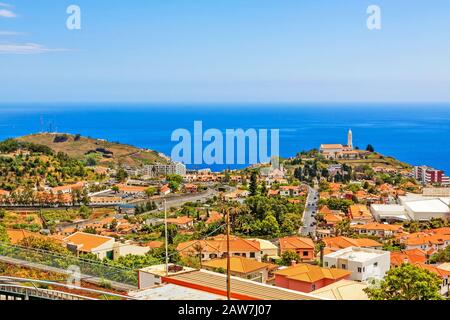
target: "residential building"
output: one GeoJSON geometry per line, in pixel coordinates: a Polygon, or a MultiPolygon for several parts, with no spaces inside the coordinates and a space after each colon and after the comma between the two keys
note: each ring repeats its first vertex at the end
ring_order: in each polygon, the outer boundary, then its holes
{"type": "Polygon", "coordinates": [[[334,237],[323,238],[323,242],[325,243],[325,252],[332,252],[336,251],[350,247],[356,247],[367,248],[380,249],[384,246],[382,244],[374,240],[366,238],[350,238],[342,236],[334,237]]]}
{"type": "Polygon", "coordinates": [[[280,195],[284,197],[296,197],[300,195],[301,191],[302,190],[300,186],[280,186],[279,191],[280,191],[280,195]]]}
{"type": "Polygon", "coordinates": [[[193,228],[194,219],[190,217],[184,216],[180,216],[182,217],[171,218],[167,218],[167,223],[176,225],[178,228],[183,229],[189,229],[193,228]]]}
{"type": "Polygon", "coordinates": [[[85,183],[83,182],[78,182],[76,183],[64,186],[60,186],[54,187],[50,189],[53,194],[63,193],[62,194],[68,193],[72,193],[74,189],[75,190],[82,190],[85,185],[85,183]]]}
{"type": "Polygon", "coordinates": [[[385,238],[390,237],[403,233],[403,228],[401,225],[383,224],[372,222],[374,223],[359,224],[350,227],[361,235],[365,235],[376,236],[381,238],[385,238]]]}
{"type": "Polygon", "coordinates": [[[68,249],[77,253],[91,253],[95,255],[100,259],[107,258],[113,260],[117,259],[121,256],[125,256],[129,254],[136,255],[145,255],[150,249],[149,247],[136,245],[130,242],[120,243],[116,242],[113,237],[98,235],[80,232],[76,232],[62,240],[66,243],[68,249]]]}
{"type": "Polygon", "coordinates": [[[314,243],[310,238],[306,238],[302,237],[294,236],[290,237],[279,238],[279,243],[280,255],[287,251],[292,251],[297,253],[300,257],[301,261],[309,261],[314,260],[314,251],[315,247],[314,243]]]}
{"type": "Polygon", "coordinates": [[[415,166],[414,169],[414,177],[424,185],[431,184],[450,185],[450,177],[446,176],[443,170],[439,170],[428,166],[415,166]]]}
{"type": "Polygon", "coordinates": [[[91,253],[95,255],[100,259],[108,258],[109,259],[114,259],[115,238],[80,232],[75,232],[75,233],[63,239],[63,241],[67,244],[67,248],[77,253],[91,253]]]}
{"type": "Polygon", "coordinates": [[[171,191],[171,190],[168,184],[166,184],[162,186],[159,190],[159,194],[162,195],[167,195],[172,192],[171,191]]]}
{"type": "Polygon", "coordinates": [[[349,247],[344,249],[324,255],[323,261],[324,267],[339,268],[347,270],[351,272],[350,280],[365,281],[371,278],[377,279],[381,279],[390,268],[390,252],[380,250],[356,247],[349,247]]]}
{"type": "Polygon", "coordinates": [[[405,263],[415,264],[418,263],[424,264],[426,263],[428,259],[428,255],[425,251],[418,249],[409,249],[411,250],[393,251],[391,253],[391,267],[396,267],[401,265],[405,263]]]}
{"type": "Polygon", "coordinates": [[[126,195],[143,196],[145,195],[145,191],[149,188],[148,187],[140,186],[133,186],[122,184],[117,184],[116,186],[119,192],[126,195]]]}
{"type": "MultiPolygon", "coordinates": [[[[230,271],[233,276],[235,276],[246,279],[259,282],[266,283],[269,277],[269,270],[273,270],[274,266],[270,264],[257,261],[255,259],[251,259],[242,257],[230,257],[230,271]]],[[[213,271],[218,271],[223,273],[227,268],[227,258],[221,259],[215,259],[203,262],[202,263],[202,268],[213,271]]]]}
{"type": "Polygon", "coordinates": [[[362,224],[374,221],[373,217],[369,210],[367,206],[360,204],[356,204],[349,206],[348,213],[351,220],[351,223],[356,224],[362,224]]]}
{"type": "Polygon", "coordinates": [[[280,258],[278,254],[279,248],[274,244],[268,240],[260,239],[256,238],[248,239],[248,240],[258,242],[260,247],[262,258],[266,257],[269,260],[276,260],[280,258]]]}
{"type": "Polygon", "coordinates": [[[326,286],[340,280],[349,278],[350,272],[342,269],[332,268],[322,268],[316,265],[304,264],[298,264],[274,272],[275,278],[275,286],[308,293],[326,286]]]}
{"type": "Polygon", "coordinates": [[[124,201],[121,197],[117,197],[111,196],[112,197],[106,196],[91,196],[90,199],[90,205],[115,205],[122,204],[125,202],[124,201]]]}
{"type": "Polygon", "coordinates": [[[405,250],[418,249],[422,250],[426,252],[430,255],[438,250],[445,249],[450,243],[450,234],[444,234],[436,233],[432,230],[427,232],[420,232],[398,236],[398,240],[405,245],[405,250]]]}
{"type": "Polygon", "coordinates": [[[144,165],[139,171],[140,174],[145,176],[154,177],[162,175],[167,176],[165,175],[172,174],[177,174],[183,176],[187,175],[186,174],[186,167],[183,163],[177,162],[171,162],[167,164],[161,164],[161,163],[149,165],[144,165]]]}
{"type": "Polygon", "coordinates": [[[345,280],[340,280],[331,284],[311,292],[311,294],[322,297],[327,299],[336,300],[369,300],[368,296],[364,291],[368,286],[366,283],[350,280],[343,279],[345,280]]]}
{"type": "MultiPolygon", "coordinates": [[[[195,240],[179,243],[176,250],[183,256],[196,256],[201,255],[202,261],[213,259],[226,257],[227,249],[227,245],[226,236],[221,235],[205,240],[195,240]]],[[[262,256],[259,242],[240,238],[236,236],[230,236],[230,252],[231,256],[238,256],[255,259],[256,261],[261,261],[262,256]]]]}

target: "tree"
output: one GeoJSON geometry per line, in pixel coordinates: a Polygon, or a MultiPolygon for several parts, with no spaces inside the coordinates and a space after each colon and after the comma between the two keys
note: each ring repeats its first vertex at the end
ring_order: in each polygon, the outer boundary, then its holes
{"type": "Polygon", "coordinates": [[[444,249],[439,250],[430,257],[430,263],[439,263],[450,262],[450,246],[448,246],[444,249]]]}
{"type": "Polygon", "coordinates": [[[257,176],[256,172],[252,172],[250,179],[249,192],[250,196],[255,196],[257,193],[257,176]]]}
{"type": "MultiPolygon", "coordinates": [[[[173,224],[169,224],[167,227],[167,236],[168,242],[169,244],[173,244],[175,236],[177,235],[178,231],[178,230],[177,226],[173,224]]],[[[164,236],[165,236],[165,230],[164,228],[161,235],[164,236]]]]}
{"type": "Polygon", "coordinates": [[[263,235],[267,235],[275,238],[279,236],[280,230],[279,225],[276,219],[273,215],[269,214],[263,219],[259,225],[259,230],[262,236],[263,235]]]}
{"type": "Polygon", "coordinates": [[[441,281],[439,277],[433,273],[427,270],[411,264],[403,264],[400,266],[389,270],[385,278],[377,285],[370,286],[364,290],[368,295],[371,300],[442,300],[443,298],[440,293],[440,287],[441,281]]]}
{"type": "Polygon", "coordinates": [[[126,171],[122,168],[121,168],[117,171],[116,178],[119,182],[125,182],[126,178],[127,180],[128,175],[126,171]]]}
{"type": "Polygon", "coordinates": [[[335,232],[337,236],[343,235],[346,236],[350,235],[352,232],[352,230],[350,226],[350,220],[347,218],[344,219],[338,222],[337,223],[335,227],[335,232]]]}
{"type": "Polygon", "coordinates": [[[266,195],[267,193],[267,185],[265,181],[263,181],[261,187],[260,192],[261,190],[261,195],[266,195]]]}
{"type": "Polygon", "coordinates": [[[290,266],[291,265],[293,261],[298,262],[300,261],[300,256],[296,252],[291,250],[286,250],[288,251],[283,252],[282,257],[281,255],[282,264],[286,266],[290,266]]]}
{"type": "Polygon", "coordinates": [[[316,252],[318,252],[320,256],[320,266],[323,266],[323,262],[324,250],[326,246],[325,242],[321,239],[322,240],[318,241],[315,248],[316,252]]]}
{"type": "Polygon", "coordinates": [[[157,189],[153,187],[148,187],[150,188],[145,189],[146,196],[149,198],[157,193],[157,189]]]}
{"type": "Polygon", "coordinates": [[[368,144],[366,148],[366,151],[373,152],[375,151],[374,147],[370,144],[368,144]]]}
{"type": "Polygon", "coordinates": [[[299,180],[302,181],[303,177],[302,169],[303,168],[299,167],[295,169],[294,172],[294,177],[299,180]]]}
{"type": "Polygon", "coordinates": [[[7,233],[6,229],[1,223],[0,226],[0,243],[9,243],[9,237],[7,233]]]}

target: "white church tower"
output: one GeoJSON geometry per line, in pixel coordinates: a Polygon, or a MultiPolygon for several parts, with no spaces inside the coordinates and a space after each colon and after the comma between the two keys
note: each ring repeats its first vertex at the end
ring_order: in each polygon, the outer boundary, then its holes
{"type": "Polygon", "coordinates": [[[352,133],[351,128],[348,132],[348,140],[347,144],[348,148],[353,149],[353,144],[352,133]]]}

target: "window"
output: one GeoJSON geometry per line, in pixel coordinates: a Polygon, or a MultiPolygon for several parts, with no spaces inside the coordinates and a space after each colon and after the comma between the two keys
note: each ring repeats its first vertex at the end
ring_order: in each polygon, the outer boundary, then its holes
{"type": "Polygon", "coordinates": [[[374,267],[377,267],[378,266],[378,262],[375,262],[374,265],[374,267]]]}
{"type": "Polygon", "coordinates": [[[324,262],[324,266],[327,267],[328,267],[328,262],[324,262]]]}
{"type": "Polygon", "coordinates": [[[308,251],[303,251],[303,256],[308,256],[308,251]]]}
{"type": "Polygon", "coordinates": [[[342,264],[341,267],[342,269],[346,269],[346,265],[344,264],[342,264]]]}
{"type": "Polygon", "coordinates": [[[251,258],[255,258],[255,253],[253,252],[251,252],[250,255],[251,258]]]}
{"type": "Polygon", "coordinates": [[[357,268],[358,273],[361,273],[362,272],[362,268],[360,267],[357,268]]]}
{"type": "Polygon", "coordinates": [[[314,284],[313,283],[311,289],[312,287],[312,291],[316,290],[316,285],[314,284]]]}

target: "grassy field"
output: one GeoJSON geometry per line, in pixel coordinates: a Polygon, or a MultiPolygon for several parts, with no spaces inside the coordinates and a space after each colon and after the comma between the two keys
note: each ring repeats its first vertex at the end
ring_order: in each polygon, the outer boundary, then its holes
{"type": "MultiPolygon", "coordinates": [[[[160,162],[165,164],[166,160],[158,155],[156,151],[145,151],[130,145],[115,143],[93,138],[81,137],[77,140],[75,139],[75,135],[65,134],[39,133],[17,138],[17,140],[46,145],[56,152],[63,152],[74,158],[81,160],[85,158],[86,154],[90,151],[98,149],[103,149],[112,152],[111,158],[100,156],[99,164],[104,165],[121,163],[133,166],[137,166],[142,164],[160,162]],[[55,142],[55,136],[66,136],[68,140],[60,142],[55,142]]],[[[100,155],[102,153],[96,152],[100,155]]]]}
{"type": "Polygon", "coordinates": [[[369,165],[373,167],[380,167],[400,169],[410,169],[411,165],[400,161],[392,157],[384,156],[379,154],[375,153],[370,155],[369,155],[367,159],[361,159],[351,160],[347,159],[343,160],[338,160],[339,163],[344,163],[355,166],[360,165],[369,165]]]}
{"type": "Polygon", "coordinates": [[[31,212],[22,213],[10,211],[6,211],[4,218],[0,220],[7,228],[22,229],[26,229],[32,231],[39,231],[42,227],[42,222],[37,213],[31,212]]]}

